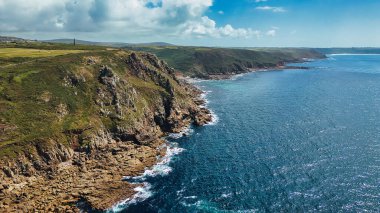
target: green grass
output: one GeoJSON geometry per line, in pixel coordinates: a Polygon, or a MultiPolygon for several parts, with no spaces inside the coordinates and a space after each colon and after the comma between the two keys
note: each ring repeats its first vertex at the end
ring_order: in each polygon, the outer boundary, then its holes
{"type": "Polygon", "coordinates": [[[18,83],[21,83],[23,79],[24,79],[33,74],[36,74],[40,72],[38,71],[27,71],[25,72],[24,72],[18,75],[13,77],[13,80],[18,83]]]}
{"type": "Polygon", "coordinates": [[[319,58],[324,56],[312,49],[300,48],[249,48],[245,49],[222,48],[196,47],[184,47],[176,46],[174,47],[130,47],[130,49],[151,52],[167,62],[172,67],[188,76],[195,77],[207,78],[211,75],[238,73],[246,72],[246,68],[267,68],[276,67],[279,63],[286,62],[293,62],[301,60],[303,58],[319,58]]]}
{"type": "MultiPolygon", "coordinates": [[[[16,44],[5,45],[0,43],[0,49],[3,54],[0,58],[0,124],[17,128],[0,135],[0,158],[7,156],[13,157],[22,152],[28,152],[31,144],[46,141],[50,139],[59,140],[59,142],[67,144],[68,132],[89,129],[85,134],[95,134],[91,132],[104,127],[112,130],[119,126],[130,128],[136,127],[136,123],[145,118],[146,110],[162,107],[162,99],[169,97],[168,91],[150,78],[142,79],[132,72],[125,60],[132,52],[124,50],[109,49],[101,47],[80,45],[74,47],[69,45],[44,43],[16,44]],[[121,91],[128,91],[132,88],[136,90],[135,107],[126,109],[123,117],[116,117],[115,106],[104,106],[112,112],[110,116],[101,115],[100,106],[94,103],[98,97],[98,88],[108,89],[107,87],[99,82],[99,71],[103,65],[107,65],[122,79],[126,82],[125,88],[117,88],[121,91]],[[67,106],[68,114],[59,120],[56,108],[61,104],[67,106]],[[86,64],[89,57],[96,59],[96,64],[86,64]],[[84,76],[86,81],[79,80],[84,76]]],[[[177,93],[179,103],[183,103],[189,98],[173,79],[167,73],[155,68],[142,58],[144,64],[151,69],[155,69],[158,75],[169,78],[177,93]]],[[[90,142],[86,140],[83,145],[90,142]]]]}
{"type": "MultiPolygon", "coordinates": [[[[141,66],[145,66],[152,71],[147,72],[140,69],[141,76],[133,71],[133,67],[126,62],[131,52],[126,50],[120,50],[94,46],[32,42],[30,43],[14,43],[8,44],[0,43],[0,124],[14,128],[0,135],[0,158],[6,156],[14,157],[17,153],[26,152],[30,149],[31,144],[43,142],[53,139],[67,145],[70,132],[80,130],[85,131],[83,137],[105,126],[108,130],[113,131],[118,127],[134,129],[144,119],[148,111],[162,108],[164,101],[171,98],[168,89],[164,86],[168,80],[175,94],[176,103],[183,106],[189,103],[190,99],[185,90],[168,73],[154,67],[145,59],[143,53],[137,53],[142,62],[141,66]],[[121,98],[130,97],[132,88],[137,92],[133,94],[134,100],[134,108],[130,106],[123,108],[123,115],[118,116],[114,104],[107,105],[102,108],[110,111],[110,115],[102,115],[100,105],[95,104],[98,98],[99,91],[108,91],[109,87],[99,82],[99,71],[106,64],[124,82],[117,85],[117,89],[121,98]],[[59,105],[64,105],[67,111],[66,115],[62,117],[58,114],[59,105]],[[86,63],[90,57],[96,59],[95,65],[86,63]]],[[[292,61],[314,53],[308,50],[267,50],[258,50],[188,47],[149,47],[139,48],[133,48],[154,53],[170,65],[187,75],[206,78],[210,75],[217,74],[227,74],[233,72],[243,72],[245,67],[257,67],[274,66],[281,61],[292,61]]],[[[90,141],[83,141],[84,146],[90,141]]],[[[105,96],[112,96],[110,92],[105,96]]]]}
{"type": "MultiPolygon", "coordinates": [[[[48,138],[61,133],[72,128],[82,128],[88,124],[88,121],[94,112],[92,99],[95,80],[88,79],[88,84],[79,84],[74,87],[70,87],[64,86],[63,82],[64,76],[71,76],[75,75],[79,66],[83,66],[83,58],[89,55],[95,55],[102,52],[97,50],[92,51],[74,50],[44,50],[9,48],[1,51],[8,53],[7,57],[14,56],[25,56],[25,54],[34,54],[30,57],[40,57],[39,60],[32,60],[27,63],[18,63],[10,67],[0,67],[0,86],[1,90],[0,99],[0,104],[8,109],[0,110],[0,123],[17,126],[16,134],[9,135],[8,140],[6,138],[0,141],[0,147],[8,146],[14,143],[18,144],[27,141],[32,141],[43,138],[48,138]],[[66,104],[70,113],[60,122],[57,117],[56,108],[60,103],[66,104]],[[41,99],[42,94],[47,92],[51,97],[47,103],[41,99]],[[51,55],[53,52],[55,56],[51,55]]],[[[88,72],[96,72],[94,69],[88,72]]]]}
{"type": "Polygon", "coordinates": [[[84,51],[82,50],[49,50],[37,49],[17,48],[0,48],[0,57],[5,58],[24,57],[36,58],[37,57],[44,57],[55,56],[73,53],[79,53],[84,51]]]}

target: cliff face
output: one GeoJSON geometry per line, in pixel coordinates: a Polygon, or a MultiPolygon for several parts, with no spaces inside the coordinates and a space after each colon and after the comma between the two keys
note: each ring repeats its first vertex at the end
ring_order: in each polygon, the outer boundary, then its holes
{"type": "Polygon", "coordinates": [[[78,205],[96,210],[105,210],[118,201],[134,195],[133,186],[127,182],[121,180],[123,176],[133,176],[141,174],[146,168],[156,164],[157,156],[165,154],[165,142],[160,138],[170,132],[179,132],[190,124],[202,125],[212,120],[209,111],[201,106],[202,102],[199,98],[200,90],[176,78],[173,69],[152,54],[113,50],[101,50],[42,59],[0,68],[0,88],[1,92],[0,101],[0,211],[29,211],[33,210],[58,211],[78,211],[78,205]]]}
{"type": "Polygon", "coordinates": [[[302,62],[304,58],[312,58],[316,59],[325,57],[324,55],[312,49],[304,48],[249,48],[245,49],[221,48],[195,47],[184,47],[177,46],[173,47],[128,47],[131,49],[135,49],[153,53],[166,61],[177,70],[185,75],[193,77],[208,79],[217,79],[230,76],[236,74],[249,72],[253,69],[270,69],[282,67],[284,64],[292,62],[302,62]]]}

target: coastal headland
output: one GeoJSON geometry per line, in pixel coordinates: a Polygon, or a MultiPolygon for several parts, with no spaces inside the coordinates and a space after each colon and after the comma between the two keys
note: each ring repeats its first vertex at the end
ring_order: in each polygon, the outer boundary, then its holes
{"type": "Polygon", "coordinates": [[[136,185],[122,179],[126,176],[137,176],[157,163],[160,158],[166,154],[166,141],[162,138],[170,133],[178,133],[192,124],[202,126],[212,121],[212,116],[201,97],[202,91],[184,80],[183,76],[198,77],[206,79],[218,79],[258,69],[280,68],[290,62],[299,62],[306,58],[320,58],[324,56],[311,50],[292,50],[292,55],[281,49],[282,59],[278,54],[248,50],[223,49],[213,48],[207,51],[194,49],[190,54],[187,49],[186,55],[191,55],[197,60],[175,59],[182,54],[173,52],[173,47],[167,48],[172,52],[166,56],[157,52],[88,45],[72,45],[19,40],[10,42],[2,42],[0,52],[0,212],[41,211],[76,212],[82,209],[101,211],[107,210],[119,201],[134,196],[136,185]],[[267,63],[257,58],[257,54],[265,56],[273,62],[267,63]],[[186,69],[187,66],[195,69],[186,69]]]}

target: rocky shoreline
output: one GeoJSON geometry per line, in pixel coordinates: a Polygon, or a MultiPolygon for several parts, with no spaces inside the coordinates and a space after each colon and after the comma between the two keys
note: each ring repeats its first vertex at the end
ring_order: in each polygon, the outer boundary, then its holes
{"type": "MultiPolygon", "coordinates": [[[[175,70],[152,54],[113,50],[109,52],[96,52],[81,56],[55,58],[65,64],[75,64],[76,68],[68,70],[57,69],[58,82],[52,83],[53,87],[60,86],[60,95],[73,102],[78,100],[77,96],[78,92],[91,103],[89,107],[94,109],[83,117],[92,116],[90,121],[85,120],[83,125],[60,132],[55,135],[9,145],[2,145],[2,149],[11,149],[16,155],[0,158],[0,212],[56,212],[105,211],[120,201],[134,196],[136,185],[122,179],[126,176],[134,177],[139,176],[158,162],[159,158],[165,155],[165,141],[163,137],[171,133],[179,133],[192,124],[199,126],[212,122],[212,113],[205,105],[201,90],[188,82],[186,78],[175,76],[175,70]],[[15,153],[19,146],[23,150],[15,153]]],[[[38,103],[54,106],[53,113],[57,117],[49,122],[60,126],[72,116],[76,119],[81,118],[71,114],[68,104],[62,101],[57,105],[51,103],[52,98],[59,99],[51,91],[44,91],[36,98],[38,103]]],[[[3,124],[0,119],[0,131],[6,136],[0,140],[5,142],[13,130],[20,130],[17,125],[3,124]]],[[[210,76],[210,79],[224,79],[240,73],[232,73],[227,75],[210,76]]],[[[76,111],[82,112],[88,110],[83,106],[76,111]]],[[[35,66],[41,66],[37,60],[35,66]]]]}
{"type": "MultiPolygon", "coordinates": [[[[10,163],[8,168],[2,168],[12,179],[6,178],[0,186],[0,197],[2,201],[0,204],[0,212],[33,212],[37,211],[44,212],[79,212],[80,210],[89,211],[105,211],[120,201],[134,196],[136,193],[135,189],[138,185],[123,181],[123,177],[128,176],[132,177],[141,175],[145,170],[150,168],[156,164],[158,159],[166,154],[165,140],[157,137],[156,139],[147,145],[139,145],[132,141],[115,141],[108,132],[100,132],[97,138],[97,144],[91,154],[82,153],[71,150],[60,150],[70,158],[49,168],[53,171],[47,176],[34,174],[29,176],[19,175],[15,175],[12,170],[12,166],[10,163]]],[[[194,100],[201,112],[195,117],[193,123],[196,125],[204,125],[211,121],[211,116],[210,111],[203,107],[205,102],[199,97],[194,100]]],[[[179,121],[177,122],[184,122],[182,128],[177,128],[175,132],[180,132],[191,124],[187,121],[179,121]]]]}
{"type": "MultiPolygon", "coordinates": [[[[202,91],[182,80],[175,78],[173,70],[153,55],[142,53],[115,52],[111,57],[120,58],[122,66],[118,69],[127,69],[146,84],[150,82],[149,88],[155,88],[165,95],[152,98],[150,103],[140,100],[149,97],[143,95],[144,90],[138,90],[129,85],[130,76],[125,77],[111,68],[103,64],[95,57],[85,58],[85,65],[77,70],[81,71],[95,67],[94,74],[87,74],[96,81],[94,104],[102,119],[111,119],[114,123],[112,128],[107,127],[97,120],[85,128],[69,130],[55,137],[43,138],[20,145],[27,151],[21,152],[16,156],[0,159],[0,212],[77,212],[84,211],[101,212],[107,210],[120,201],[134,196],[136,185],[122,179],[126,176],[137,177],[156,164],[160,156],[166,155],[165,140],[162,138],[170,133],[178,133],[192,124],[201,126],[211,122],[212,118],[211,112],[204,106],[205,102],[201,97],[202,91]],[[137,112],[142,114],[133,120],[134,124],[127,128],[123,122],[127,113],[137,114],[137,112]]],[[[85,84],[90,80],[69,73],[62,80],[63,87],[74,88],[80,83],[85,84]]],[[[70,112],[65,104],[60,104],[57,110],[57,119],[59,123],[66,118],[70,112]]],[[[43,99],[48,103],[51,97],[43,99]]]]}
{"type": "Polygon", "coordinates": [[[260,72],[275,71],[279,71],[292,69],[305,70],[310,69],[309,67],[299,66],[275,66],[277,67],[269,68],[252,68],[247,70],[247,72],[241,73],[223,74],[221,74],[209,75],[209,79],[212,80],[222,80],[229,79],[235,76],[252,72],[260,72]]]}

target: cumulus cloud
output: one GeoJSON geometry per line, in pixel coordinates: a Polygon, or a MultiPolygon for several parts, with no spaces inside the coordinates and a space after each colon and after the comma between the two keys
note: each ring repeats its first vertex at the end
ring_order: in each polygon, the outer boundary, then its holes
{"type": "Polygon", "coordinates": [[[251,29],[239,28],[234,28],[230,25],[229,24],[222,27],[217,27],[216,24],[217,23],[206,16],[203,16],[200,22],[198,21],[186,23],[186,27],[185,34],[190,35],[194,35],[197,37],[202,37],[209,36],[218,38],[219,37],[238,37],[249,38],[253,36],[259,36],[260,32],[259,31],[255,31],[251,29]]]}
{"type": "Polygon", "coordinates": [[[286,12],[286,11],[283,7],[279,7],[263,6],[259,6],[255,8],[256,10],[269,11],[276,13],[286,12]]]}
{"type": "Polygon", "coordinates": [[[203,37],[207,36],[214,37],[249,37],[257,35],[259,32],[251,29],[243,28],[235,28],[230,25],[218,26],[216,22],[205,15],[206,11],[212,6],[213,0],[59,0],[0,0],[0,29],[4,32],[106,32],[117,33],[127,35],[146,35],[153,34],[179,36],[181,35],[203,37]]]}
{"type": "Polygon", "coordinates": [[[268,30],[266,33],[266,35],[273,37],[276,35],[276,30],[274,29],[270,29],[272,30],[268,30]]]}
{"type": "Polygon", "coordinates": [[[279,30],[279,28],[275,26],[272,26],[270,30],[268,30],[265,34],[270,37],[275,37],[277,33],[277,30],[279,30]]]}

